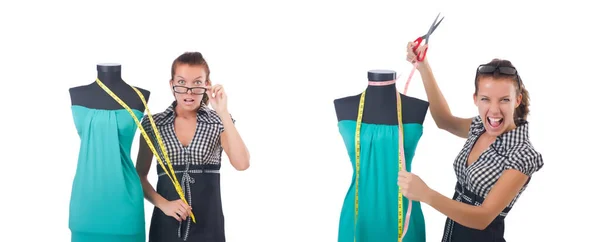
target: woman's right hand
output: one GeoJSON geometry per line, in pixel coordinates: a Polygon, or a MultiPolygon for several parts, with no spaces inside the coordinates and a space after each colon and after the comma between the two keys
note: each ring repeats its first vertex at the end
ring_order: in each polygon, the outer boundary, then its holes
{"type": "Polygon", "coordinates": [[[179,199],[178,200],[168,201],[165,202],[159,206],[159,209],[165,214],[174,218],[178,221],[180,222],[186,219],[189,214],[190,212],[191,214],[191,207],[186,204],[183,200],[179,199]]]}
{"type": "MultiPolygon", "coordinates": [[[[423,53],[427,47],[426,43],[422,45],[417,48],[416,51],[413,51],[413,49],[416,43],[411,41],[412,42],[408,42],[407,47],[407,53],[406,60],[411,63],[411,64],[416,62],[417,60],[417,53],[423,53]]],[[[427,58],[426,56],[421,62],[426,62],[427,58]]]]}

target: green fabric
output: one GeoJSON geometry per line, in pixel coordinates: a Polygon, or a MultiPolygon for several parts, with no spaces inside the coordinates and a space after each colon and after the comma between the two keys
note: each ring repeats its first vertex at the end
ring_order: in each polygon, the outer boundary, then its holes
{"type": "MultiPolygon", "coordinates": [[[[137,125],[127,110],[98,110],[75,105],[71,107],[75,125],[80,138],[80,148],[76,172],[73,183],[70,203],[69,226],[72,233],[72,242],[95,242],[99,241],[114,242],[145,242],[145,226],[144,199],[142,187],[130,154],[133,140],[137,130],[137,125]]],[[[144,115],[141,111],[133,110],[138,120],[144,115]]]]}
{"type": "MultiPolygon", "coordinates": [[[[398,236],[398,144],[398,125],[384,125],[363,123],[361,127],[361,161],[359,183],[359,213],[356,228],[356,242],[398,242],[398,236]]],[[[355,139],[356,121],[345,120],[338,123],[339,131],[344,141],[353,169],[352,182],[345,198],[341,213],[339,229],[338,242],[354,242],[354,224],[356,164],[355,139]]],[[[419,202],[413,201],[408,231],[402,242],[426,242],[424,217],[419,202]]],[[[404,146],[407,170],[411,171],[412,162],[418,142],[423,132],[423,127],[419,124],[403,124],[404,146]]],[[[403,197],[403,211],[405,216],[408,206],[408,200],[403,197]]]]}

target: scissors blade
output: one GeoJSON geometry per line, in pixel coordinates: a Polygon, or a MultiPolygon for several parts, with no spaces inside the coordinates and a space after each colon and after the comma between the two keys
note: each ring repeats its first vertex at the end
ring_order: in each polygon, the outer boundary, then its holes
{"type": "Polygon", "coordinates": [[[439,22],[438,21],[436,25],[435,23],[435,27],[434,25],[430,33],[429,34],[433,33],[435,30],[443,20],[445,17],[442,17],[439,22]]]}
{"type": "Polygon", "coordinates": [[[439,22],[437,21],[441,13],[438,13],[437,17],[436,15],[436,18],[432,24],[428,32],[425,36],[425,43],[428,44],[429,36],[436,30],[439,25],[443,20],[446,17],[442,17],[442,18],[439,22]]]}

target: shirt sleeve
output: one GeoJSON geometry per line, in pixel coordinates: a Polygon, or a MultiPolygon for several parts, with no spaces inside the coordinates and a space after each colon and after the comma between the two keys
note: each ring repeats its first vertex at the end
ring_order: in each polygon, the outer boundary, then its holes
{"type": "Polygon", "coordinates": [[[525,144],[520,145],[510,153],[505,161],[505,170],[510,169],[517,170],[528,176],[530,176],[534,173],[538,171],[542,168],[544,164],[542,155],[530,146],[525,144]]]}
{"type": "MultiPolygon", "coordinates": [[[[144,137],[141,137],[148,146],[154,146],[155,149],[160,153],[160,148],[158,145],[158,141],[153,128],[149,119],[148,115],[144,115],[140,123],[141,123],[144,132],[145,132],[149,139],[151,143],[148,143],[148,139],[147,141],[144,137]]],[[[153,119],[157,116],[156,115],[152,115],[153,119]]],[[[140,131],[140,135],[144,135],[141,133],[142,131],[141,129],[140,131]]]]}
{"type": "MultiPolygon", "coordinates": [[[[222,122],[222,120],[219,124],[219,130],[221,134],[224,130],[224,126],[222,122]]],[[[234,125],[235,125],[236,121],[230,113],[230,117],[234,125]]]]}
{"type": "MultiPolygon", "coordinates": [[[[150,138],[153,138],[154,134],[154,131],[150,121],[148,115],[144,115],[141,121],[141,124],[143,129],[150,138]]],[[[153,117],[154,119],[154,116],[153,117]]]]}
{"type": "Polygon", "coordinates": [[[149,120],[148,115],[144,115],[142,118],[140,124],[141,122],[142,127],[146,133],[147,132],[151,129],[151,126],[149,120]]]}
{"type": "Polygon", "coordinates": [[[473,116],[472,121],[469,130],[469,137],[473,136],[477,136],[485,129],[484,126],[483,122],[480,116],[478,115],[474,117],[473,116]]]}

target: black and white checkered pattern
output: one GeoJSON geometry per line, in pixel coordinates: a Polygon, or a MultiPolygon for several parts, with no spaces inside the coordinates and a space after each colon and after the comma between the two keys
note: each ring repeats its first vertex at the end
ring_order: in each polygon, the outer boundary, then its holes
{"type": "MultiPolygon", "coordinates": [[[[153,114],[154,121],[158,129],[173,166],[188,165],[196,166],[201,165],[220,165],[221,161],[222,147],[220,141],[220,135],[224,130],[221,120],[216,111],[204,106],[200,108],[197,114],[197,125],[195,134],[191,142],[188,147],[184,147],[180,142],[176,136],[174,127],[175,113],[174,109],[177,102],[173,102],[164,112],[153,114]]],[[[157,140],[147,115],[145,115],[142,121],[142,125],[144,129],[153,142],[156,149],[164,160],[161,150],[157,143],[157,140]]],[[[232,117],[234,124],[236,122],[232,117]]]]}
{"type": "MultiPolygon", "coordinates": [[[[480,157],[474,163],[467,167],[467,159],[478,137],[485,132],[484,124],[480,116],[473,118],[467,140],[464,146],[454,161],[454,167],[458,182],[466,189],[481,197],[485,198],[505,169],[515,169],[529,176],[540,169],[544,164],[541,154],[535,150],[529,140],[528,122],[520,119],[517,123],[517,128],[500,135],[490,147],[482,153],[480,157]]],[[[526,183],[507,207],[511,208],[528,185],[526,183]]]]}
{"type": "MultiPolygon", "coordinates": [[[[166,149],[175,173],[180,175],[180,184],[190,206],[193,206],[192,186],[196,180],[191,174],[196,174],[219,173],[221,162],[221,156],[223,149],[221,145],[220,134],[225,130],[221,120],[216,111],[203,106],[197,111],[197,120],[196,131],[190,144],[186,147],[181,144],[175,133],[174,123],[176,114],[174,110],[176,105],[176,100],[163,112],[151,115],[152,116],[166,149]]],[[[145,131],[148,135],[164,163],[164,156],[157,142],[156,136],[147,115],[145,115],[141,123],[145,131]]],[[[177,231],[178,237],[186,241],[190,233],[191,219],[189,216],[186,221],[180,222],[177,231]],[[185,226],[185,230],[181,231],[183,226],[185,226]]],[[[166,174],[162,168],[157,168],[158,175],[160,177],[166,174]]],[[[213,194],[209,194],[209,197],[216,198],[213,194]]],[[[218,190],[218,188],[210,190],[213,191],[218,190]]],[[[231,119],[235,124],[235,119],[231,119]]]]}

